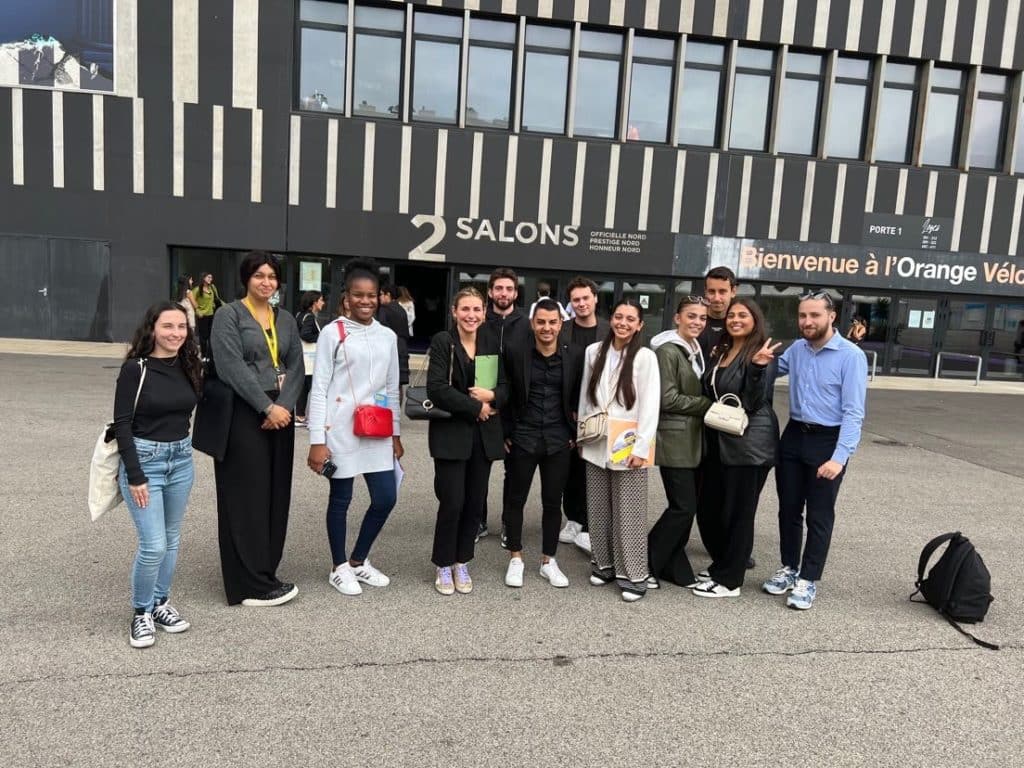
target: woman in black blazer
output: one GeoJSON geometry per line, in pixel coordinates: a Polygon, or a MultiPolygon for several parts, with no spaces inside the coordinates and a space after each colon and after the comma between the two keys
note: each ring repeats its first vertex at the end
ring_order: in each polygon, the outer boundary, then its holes
{"type": "Polygon", "coordinates": [[[713,401],[728,393],[738,396],[750,422],[742,437],[707,428],[707,462],[719,462],[721,471],[704,473],[705,482],[701,490],[701,503],[708,510],[707,519],[719,522],[721,547],[708,570],[709,579],[693,588],[693,594],[702,597],[737,597],[744,580],[747,562],[753,547],[754,521],[759,497],[769,472],[774,463],[779,436],[778,420],[771,404],[775,376],[774,353],[782,344],[772,344],[766,333],[764,314],[756,303],[748,298],[736,298],[729,306],[725,320],[725,335],[715,351],[703,379],[704,394],[713,401]]]}
{"type": "Polygon", "coordinates": [[[473,556],[476,535],[486,497],[491,462],[504,456],[503,432],[498,413],[507,400],[507,387],[497,339],[487,332],[478,333],[485,323],[484,299],[476,289],[467,288],[457,292],[452,306],[455,328],[437,333],[431,340],[427,381],[427,395],[437,407],[452,414],[450,419],[434,419],[429,422],[428,435],[429,450],[435,464],[435,491],[439,504],[434,536],[432,560],[437,568],[435,587],[441,594],[468,593],[473,589],[467,565],[473,556]],[[488,366],[497,366],[497,380],[492,389],[476,386],[478,364],[484,366],[485,359],[488,366]]]}

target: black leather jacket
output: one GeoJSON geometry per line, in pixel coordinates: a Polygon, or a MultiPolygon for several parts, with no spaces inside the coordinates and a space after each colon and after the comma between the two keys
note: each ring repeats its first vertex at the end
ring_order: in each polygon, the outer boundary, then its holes
{"type": "Polygon", "coordinates": [[[711,385],[711,378],[716,368],[710,365],[702,380],[704,395],[715,401],[715,390],[719,397],[727,393],[738,395],[749,418],[749,425],[743,436],[733,436],[710,428],[706,429],[707,440],[718,438],[721,463],[727,466],[774,466],[776,457],[776,451],[779,439],[779,426],[772,402],[774,383],[776,376],[776,366],[774,362],[767,366],[759,366],[737,357],[728,367],[718,369],[714,390],[711,385]]]}

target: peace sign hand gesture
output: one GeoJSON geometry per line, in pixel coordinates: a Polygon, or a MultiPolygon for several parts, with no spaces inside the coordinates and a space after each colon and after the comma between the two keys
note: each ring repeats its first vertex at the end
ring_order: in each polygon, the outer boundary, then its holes
{"type": "Polygon", "coordinates": [[[776,351],[782,346],[781,341],[772,345],[772,339],[770,336],[761,348],[753,355],[752,360],[753,363],[760,366],[766,366],[774,359],[776,351]]]}

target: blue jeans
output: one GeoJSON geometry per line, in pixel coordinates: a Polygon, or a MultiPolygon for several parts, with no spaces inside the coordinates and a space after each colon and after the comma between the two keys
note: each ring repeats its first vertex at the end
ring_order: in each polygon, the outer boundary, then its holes
{"type": "Polygon", "coordinates": [[[194,469],[190,436],[176,442],[158,442],[135,437],[134,441],[141,467],[147,478],[150,504],[145,508],[138,508],[130,493],[125,469],[122,462],[119,471],[119,484],[127,506],[133,518],[138,536],[138,545],[131,576],[132,604],[135,609],[151,611],[156,603],[168,597],[175,570],[180,540],[180,528],[194,479],[194,469]]]}
{"type": "MultiPolygon", "coordinates": [[[[384,525],[396,502],[397,492],[394,471],[390,470],[363,474],[370,496],[371,502],[363,520],[356,543],[350,558],[357,562],[365,561],[371,547],[384,525]]],[[[334,566],[347,562],[346,551],[346,526],[347,514],[352,498],[354,478],[331,479],[330,492],[326,516],[327,531],[334,566]]]]}

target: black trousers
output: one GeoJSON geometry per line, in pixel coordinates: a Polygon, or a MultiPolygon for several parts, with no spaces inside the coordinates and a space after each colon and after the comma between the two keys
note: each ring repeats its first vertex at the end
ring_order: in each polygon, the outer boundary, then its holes
{"type": "Polygon", "coordinates": [[[433,542],[432,561],[437,567],[447,567],[457,563],[467,563],[473,558],[477,531],[483,512],[491,467],[491,460],[487,458],[480,435],[480,429],[475,427],[473,449],[470,458],[466,460],[435,459],[434,491],[439,502],[433,542]]]}
{"type": "Polygon", "coordinates": [[[276,431],[259,429],[264,417],[236,395],[224,461],[215,462],[219,546],[224,586],[228,603],[234,605],[247,598],[261,596],[279,587],[281,583],[276,574],[283,552],[288,522],[294,457],[294,425],[276,431]]]}
{"type": "Polygon", "coordinates": [[[693,584],[695,579],[691,564],[685,551],[697,509],[696,470],[661,466],[660,472],[669,505],[649,533],[648,540],[648,555],[652,576],[683,586],[693,584]]]}
{"type": "Polygon", "coordinates": [[[712,561],[721,556],[724,549],[726,535],[722,508],[725,482],[720,456],[719,442],[716,433],[711,432],[706,435],[704,456],[696,474],[696,482],[698,503],[696,517],[698,529],[703,546],[712,561]]]}
{"type": "Polygon", "coordinates": [[[196,329],[200,344],[202,356],[205,358],[211,357],[210,350],[210,337],[212,328],[213,315],[196,317],[196,329]]]}
{"type": "Polygon", "coordinates": [[[304,377],[303,389],[296,405],[295,413],[297,417],[306,418],[307,412],[308,399],[311,391],[312,375],[307,373],[304,377]]]}
{"type": "Polygon", "coordinates": [[[831,459],[838,439],[839,427],[809,427],[790,420],[782,435],[779,448],[779,462],[776,467],[776,483],[779,500],[779,521],[781,557],[783,565],[800,570],[800,577],[814,582],[821,578],[830,545],[835,518],[835,503],[846,468],[833,480],[818,478],[817,471],[820,465],[831,459]],[[804,510],[806,506],[807,538],[804,546],[804,510]]]}
{"type": "Polygon", "coordinates": [[[528,452],[513,444],[506,461],[506,477],[509,490],[502,517],[507,537],[507,548],[514,553],[523,550],[522,535],[524,506],[527,500],[535,471],[540,467],[542,507],[542,554],[549,557],[555,557],[561,520],[561,502],[568,474],[571,451],[568,447],[553,454],[545,454],[541,445],[540,453],[528,452]]]}
{"type": "MultiPolygon", "coordinates": [[[[503,473],[502,492],[502,517],[501,522],[504,527],[505,522],[504,517],[504,510],[507,505],[509,492],[508,467],[508,461],[507,456],[502,462],[503,473]]],[[[480,516],[478,526],[481,523],[487,526],[489,512],[488,508],[489,488],[485,488],[480,516]]]]}
{"type": "Polygon", "coordinates": [[[576,450],[571,450],[570,455],[568,474],[562,503],[566,518],[581,525],[583,532],[589,532],[586,484],[586,475],[585,462],[576,450]]]}
{"type": "Polygon", "coordinates": [[[758,501],[770,469],[766,466],[722,466],[721,473],[723,485],[715,489],[705,487],[702,493],[715,493],[721,500],[721,528],[723,535],[721,551],[714,558],[709,570],[710,577],[716,582],[731,589],[743,586],[746,571],[746,564],[753,550],[754,524],[758,501]]]}

